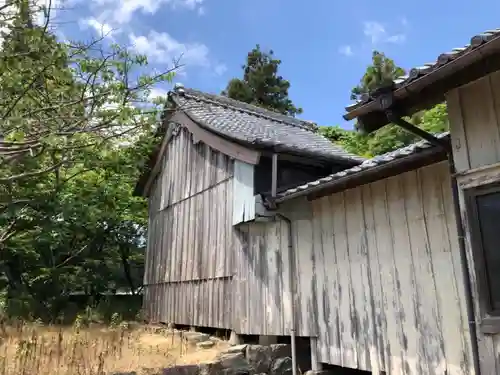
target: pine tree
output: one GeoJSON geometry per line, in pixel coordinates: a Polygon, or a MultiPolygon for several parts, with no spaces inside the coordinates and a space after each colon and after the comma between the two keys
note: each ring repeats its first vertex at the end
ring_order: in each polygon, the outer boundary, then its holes
{"type": "Polygon", "coordinates": [[[273,111],[292,116],[302,113],[302,109],[295,106],[289,98],[288,93],[290,86],[290,82],[278,74],[278,69],[282,60],[275,59],[273,51],[265,52],[261,50],[259,44],[248,53],[246,64],[243,67],[244,74],[242,79],[235,78],[230,81],[226,89],[222,94],[233,99],[256,105],[273,111]]]}
{"type": "Polygon", "coordinates": [[[385,54],[377,51],[373,51],[372,56],[372,64],[367,69],[365,73],[361,79],[360,84],[353,88],[351,92],[351,100],[359,99],[361,95],[368,94],[378,88],[392,84],[393,80],[405,74],[405,72],[401,67],[397,66],[393,60],[385,56],[385,54]]]}

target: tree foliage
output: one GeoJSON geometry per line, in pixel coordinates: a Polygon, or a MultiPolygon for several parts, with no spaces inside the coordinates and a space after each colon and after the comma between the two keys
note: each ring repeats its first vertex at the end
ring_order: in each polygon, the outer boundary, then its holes
{"type": "MultiPolygon", "coordinates": [[[[272,51],[264,53],[258,45],[247,55],[247,63],[243,66],[244,74],[242,79],[234,78],[228,84],[226,89],[223,93],[231,98],[289,115],[294,115],[302,112],[301,108],[296,108],[288,97],[288,90],[290,83],[276,74],[281,61],[274,59],[272,51]]],[[[371,157],[385,153],[418,141],[419,138],[395,125],[390,124],[371,134],[366,135],[355,131],[346,130],[336,126],[321,126],[311,123],[311,128],[332,141],[341,145],[349,152],[366,157],[371,157]]],[[[404,75],[405,71],[390,58],[380,51],[373,51],[371,63],[366,69],[359,82],[351,91],[351,99],[359,100],[363,95],[367,95],[378,88],[391,85],[395,79],[404,75]]],[[[437,133],[448,130],[448,118],[445,104],[440,104],[430,110],[418,112],[407,120],[427,131],[437,133]]]]}
{"type": "MultiPolygon", "coordinates": [[[[368,135],[353,131],[346,130],[336,126],[324,126],[319,128],[319,132],[333,142],[340,144],[348,151],[366,157],[371,157],[395,150],[420,140],[420,138],[396,125],[390,124],[368,135]]],[[[362,95],[366,95],[378,88],[392,84],[393,80],[405,74],[404,70],[396,65],[394,61],[378,51],[374,51],[372,55],[372,62],[367,68],[358,85],[351,90],[351,99],[359,100],[362,95]]],[[[449,129],[447,112],[445,104],[439,104],[432,109],[425,111],[421,111],[406,120],[419,127],[431,133],[440,133],[449,129]]]]}
{"type": "Polygon", "coordinates": [[[44,196],[44,200],[35,199],[28,205],[22,205],[20,209],[10,208],[8,212],[16,215],[16,234],[6,241],[2,250],[0,266],[6,278],[4,286],[9,292],[11,312],[26,316],[28,312],[34,316],[50,320],[58,316],[64,309],[72,293],[82,292],[88,295],[95,295],[125,287],[134,293],[142,284],[144,245],[147,216],[147,209],[145,200],[132,195],[137,173],[136,160],[141,158],[143,152],[133,148],[106,144],[99,151],[89,148],[83,163],[74,164],[71,168],[64,168],[57,173],[49,173],[37,181],[55,186],[50,195],[44,196]]]}
{"type": "Polygon", "coordinates": [[[363,94],[368,94],[378,88],[388,86],[397,78],[402,76],[406,73],[401,67],[397,66],[393,60],[385,56],[385,54],[378,51],[372,51],[372,63],[367,68],[358,85],[351,90],[351,100],[359,100],[363,94]]]}
{"type": "MultiPolygon", "coordinates": [[[[392,124],[390,124],[370,134],[365,134],[352,130],[347,130],[337,126],[320,126],[318,132],[333,142],[343,146],[349,152],[368,158],[386,153],[419,141],[422,139],[413,134],[406,131],[400,127],[392,124]]],[[[441,103],[429,110],[423,111],[418,115],[406,120],[423,129],[431,133],[439,133],[449,130],[449,125],[446,105],[441,103]]]]}
{"type": "Polygon", "coordinates": [[[259,44],[248,53],[246,64],[242,66],[244,73],[242,79],[236,78],[232,79],[228,84],[226,89],[222,94],[236,100],[256,105],[273,111],[292,116],[302,113],[302,109],[294,105],[288,95],[288,91],[290,87],[290,82],[278,74],[278,69],[282,60],[275,59],[273,51],[265,52],[261,50],[259,44]]]}
{"type": "Polygon", "coordinates": [[[0,9],[0,18],[5,29],[0,54],[0,211],[0,289],[6,297],[10,311],[29,312],[34,316],[55,319],[73,292],[97,294],[125,286],[134,292],[142,283],[143,256],[147,216],[146,201],[132,195],[139,169],[137,164],[151,150],[152,134],[163,100],[149,101],[149,92],[155,84],[171,80],[176,67],[152,75],[146,73],[147,59],[117,45],[108,45],[99,39],[83,42],[76,41],[62,42],[48,28],[50,10],[46,12],[45,24],[37,24],[33,21],[36,10],[27,0],[15,0],[0,9]]]}

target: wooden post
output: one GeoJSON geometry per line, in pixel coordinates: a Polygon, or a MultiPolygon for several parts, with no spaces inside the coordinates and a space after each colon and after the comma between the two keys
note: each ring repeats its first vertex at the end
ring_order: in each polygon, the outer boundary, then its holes
{"type": "Polygon", "coordinates": [[[279,154],[275,153],[272,156],[272,184],[271,191],[272,197],[276,197],[277,192],[278,176],[278,171],[277,173],[278,167],[278,155],[279,154]]]}
{"type": "Polygon", "coordinates": [[[318,347],[317,343],[318,339],[316,337],[312,337],[310,338],[311,358],[311,370],[314,371],[321,371],[322,369],[321,363],[319,362],[318,347]]]}
{"type": "Polygon", "coordinates": [[[231,331],[230,337],[229,339],[229,343],[231,346],[235,346],[238,345],[243,344],[243,341],[241,337],[235,331],[231,331]]]}

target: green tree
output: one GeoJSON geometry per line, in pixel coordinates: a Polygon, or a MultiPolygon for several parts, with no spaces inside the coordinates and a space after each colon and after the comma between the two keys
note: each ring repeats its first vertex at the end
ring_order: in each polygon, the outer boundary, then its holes
{"type": "Polygon", "coordinates": [[[149,101],[150,91],[155,84],[171,80],[176,67],[154,75],[147,73],[147,59],[117,45],[108,46],[102,40],[61,42],[48,29],[49,9],[45,25],[37,25],[32,21],[34,8],[25,0],[12,0],[9,9],[0,6],[0,23],[5,29],[0,56],[0,207],[0,289],[8,298],[8,304],[15,312],[17,306],[35,316],[53,319],[64,307],[70,293],[76,291],[99,293],[123,286],[136,290],[142,283],[143,254],[147,215],[145,200],[131,196],[139,169],[137,164],[145,158],[152,146],[154,127],[162,107],[162,100],[149,101]]]}
{"type": "MultiPolygon", "coordinates": [[[[163,73],[152,76],[144,72],[148,62],[145,57],[135,55],[117,45],[112,45],[109,49],[96,40],[86,43],[73,42],[61,43],[43,26],[21,27],[27,22],[23,0],[19,5],[19,16],[10,23],[11,27],[5,35],[0,57],[0,115],[2,119],[0,126],[0,207],[14,206],[14,212],[21,207],[51,195],[57,185],[55,181],[46,179],[46,174],[62,173],[76,163],[83,163],[88,156],[86,149],[90,147],[102,147],[112,139],[125,135],[130,142],[139,132],[148,131],[154,124],[161,108],[161,102],[150,103],[148,97],[150,90],[154,84],[171,79],[175,68],[163,73]]],[[[0,219],[0,251],[3,242],[17,231],[15,222],[16,214],[11,217],[5,212],[0,219]]]]}
{"type": "MultiPolygon", "coordinates": [[[[371,157],[389,152],[416,142],[422,140],[417,136],[408,132],[396,125],[390,124],[370,134],[360,133],[354,130],[349,130],[343,129],[337,126],[323,126],[319,128],[319,132],[331,141],[340,145],[349,152],[365,157],[371,157]]],[[[446,104],[442,103],[426,111],[421,111],[418,116],[414,116],[410,119],[406,119],[415,125],[431,133],[441,133],[449,130],[449,124],[446,104]]]]}
{"type": "MultiPolygon", "coordinates": [[[[420,137],[408,132],[397,125],[389,124],[366,137],[368,145],[368,150],[371,155],[379,155],[408,145],[420,141],[420,137]]],[[[422,111],[412,118],[406,118],[406,120],[428,132],[433,133],[440,133],[448,130],[449,127],[446,104],[442,103],[426,111],[422,111]]]]}
{"type": "Polygon", "coordinates": [[[344,129],[338,126],[319,126],[318,132],[326,138],[335,143],[343,147],[347,151],[354,154],[368,158],[372,156],[369,147],[368,142],[369,138],[365,135],[354,131],[344,129]]]}
{"type": "Polygon", "coordinates": [[[282,60],[275,59],[273,51],[265,52],[261,50],[259,44],[248,53],[246,64],[242,66],[244,73],[242,79],[234,78],[229,82],[226,89],[222,94],[233,99],[256,105],[273,111],[292,116],[302,113],[302,109],[295,106],[289,98],[288,93],[290,86],[290,82],[278,74],[278,69],[282,60]]]}
{"type": "Polygon", "coordinates": [[[393,60],[385,56],[385,54],[378,51],[372,51],[372,60],[371,65],[369,65],[361,79],[359,84],[351,90],[351,100],[359,100],[362,95],[368,94],[378,88],[391,85],[396,78],[403,76],[405,72],[401,67],[397,66],[393,60]]]}
{"type": "MultiPolygon", "coordinates": [[[[420,140],[420,138],[396,125],[390,124],[370,134],[364,134],[335,127],[320,127],[319,132],[332,141],[341,145],[348,151],[366,157],[371,157],[395,150],[420,140]]],[[[367,68],[358,85],[351,90],[351,99],[358,100],[364,95],[368,94],[381,87],[391,85],[393,80],[405,74],[404,70],[398,66],[394,61],[378,51],[374,51],[372,55],[372,62],[367,68]]],[[[438,133],[446,131],[449,127],[447,113],[445,104],[440,104],[429,110],[419,112],[405,120],[431,133],[438,133]]]]}
{"type": "Polygon", "coordinates": [[[147,218],[147,204],[144,199],[133,196],[133,189],[138,176],[137,160],[143,158],[144,151],[134,146],[121,146],[107,143],[104,147],[87,149],[86,158],[68,168],[45,174],[43,179],[44,183],[57,185],[43,201],[35,200],[21,209],[11,211],[19,216],[18,226],[23,231],[5,241],[0,260],[0,269],[5,276],[4,287],[8,292],[10,313],[23,316],[29,315],[53,321],[63,311],[69,300],[71,293],[78,292],[94,295],[124,287],[134,292],[141,286],[144,263],[144,246],[147,218]]]}

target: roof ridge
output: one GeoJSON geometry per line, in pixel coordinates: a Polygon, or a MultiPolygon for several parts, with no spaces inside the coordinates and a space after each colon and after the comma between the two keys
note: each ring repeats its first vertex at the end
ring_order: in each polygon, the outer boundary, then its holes
{"type": "Polygon", "coordinates": [[[234,99],[220,95],[207,93],[197,90],[189,88],[185,88],[179,85],[170,92],[179,95],[185,95],[194,99],[221,106],[238,111],[250,114],[254,116],[296,127],[314,133],[308,124],[315,123],[311,121],[297,119],[293,117],[276,112],[234,99]]]}

